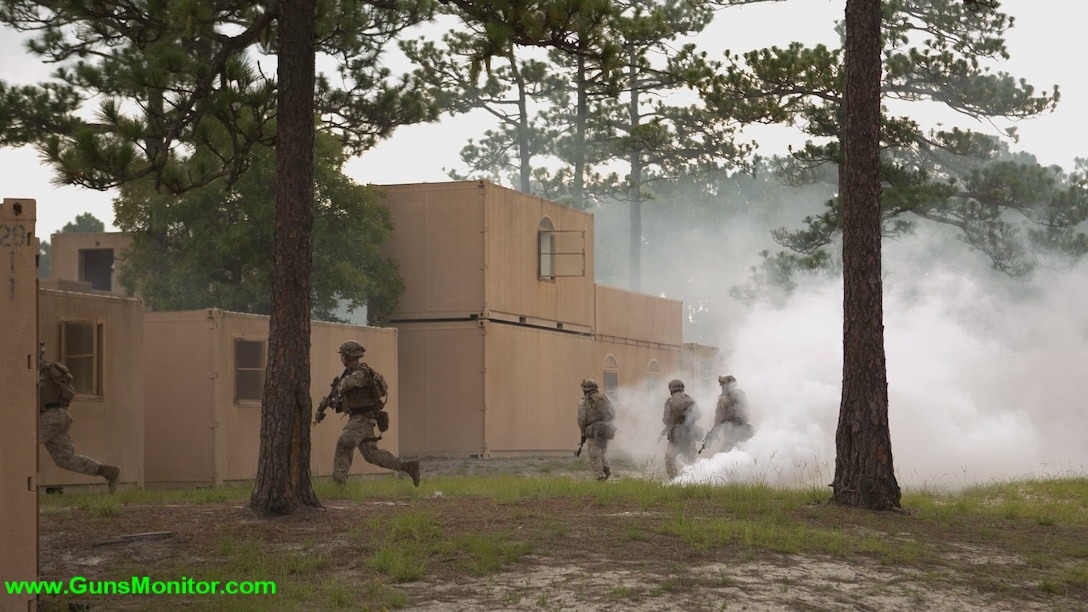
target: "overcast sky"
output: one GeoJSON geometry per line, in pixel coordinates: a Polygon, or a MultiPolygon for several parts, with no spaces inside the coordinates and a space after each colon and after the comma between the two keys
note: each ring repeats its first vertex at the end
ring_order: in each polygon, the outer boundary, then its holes
{"type": "MultiPolygon", "coordinates": [[[[1016,125],[1022,139],[1011,148],[1034,153],[1043,164],[1057,164],[1068,170],[1076,157],[1088,157],[1088,146],[1083,144],[1083,114],[1088,107],[1088,73],[1081,64],[1082,55],[1070,51],[1071,43],[1084,37],[1084,24],[1088,22],[1088,2],[1009,0],[1002,2],[1004,11],[1015,17],[1017,24],[1007,38],[1011,60],[995,68],[1023,78],[1043,91],[1058,83],[1063,97],[1056,112],[1016,125]]],[[[432,182],[446,180],[446,169],[458,167],[458,151],[468,139],[491,125],[479,116],[444,118],[440,124],[402,128],[388,141],[347,165],[347,173],[360,182],[387,183],[432,182]]],[[[790,2],[722,11],[709,31],[709,39],[737,52],[797,40],[833,43],[832,21],[842,16],[843,0],[796,0],[790,2]]],[[[90,212],[114,229],[110,194],[77,188],[52,186],[50,170],[41,164],[33,148],[0,148],[0,166],[3,170],[3,197],[30,197],[38,201],[38,235],[45,239],[83,212],[90,212]]],[[[50,69],[25,53],[16,37],[0,37],[0,79],[10,82],[31,82],[47,75],[50,69]]],[[[762,154],[771,155],[783,152],[785,145],[799,140],[778,130],[759,133],[762,154]]],[[[996,132],[992,126],[974,125],[974,129],[996,132]]]]}

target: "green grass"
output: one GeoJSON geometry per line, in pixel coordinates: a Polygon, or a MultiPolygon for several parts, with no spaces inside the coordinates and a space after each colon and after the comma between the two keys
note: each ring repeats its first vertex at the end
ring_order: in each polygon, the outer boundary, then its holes
{"type": "MultiPolygon", "coordinates": [[[[196,566],[191,559],[175,559],[172,565],[149,568],[133,562],[111,568],[118,578],[152,572],[165,580],[198,574],[201,580],[273,580],[281,587],[276,598],[204,598],[185,604],[191,610],[399,609],[412,607],[405,585],[418,582],[471,580],[507,571],[530,555],[562,560],[576,538],[595,537],[612,551],[614,561],[634,571],[660,570],[658,581],[641,587],[618,586],[600,594],[610,601],[635,603],[699,587],[734,588],[739,581],[723,571],[694,583],[681,565],[658,568],[653,554],[664,547],[685,559],[742,563],[775,558],[829,558],[911,572],[909,588],[921,594],[933,586],[953,584],[1004,599],[1088,598],[1088,478],[996,482],[951,494],[929,488],[903,491],[903,512],[878,513],[827,506],[828,491],[816,489],[783,490],[762,484],[667,486],[650,479],[624,478],[605,484],[557,473],[562,463],[541,465],[542,475],[447,476],[428,478],[420,488],[401,478],[358,479],[341,488],[323,481],[314,485],[320,499],[341,509],[359,504],[359,520],[341,533],[352,558],[334,557],[322,540],[285,543],[250,537],[238,529],[218,540],[212,556],[196,566]],[[446,516],[446,500],[459,500],[471,515],[446,516]],[[553,506],[575,511],[577,520],[551,512],[553,506]]],[[[230,486],[216,489],[126,490],[112,496],[92,492],[41,497],[43,512],[84,512],[95,520],[124,521],[143,506],[247,502],[249,486],[230,486]]],[[[509,595],[522,605],[556,606],[551,594],[521,589],[509,595]]],[[[795,586],[781,581],[774,588],[788,591],[795,586]]]]}
{"type": "Polygon", "coordinates": [[[252,488],[252,484],[227,484],[221,487],[159,488],[136,489],[132,488],[121,488],[113,495],[96,492],[76,491],[66,492],[62,495],[49,495],[39,496],[40,506],[44,509],[53,509],[73,506],[81,508],[107,503],[123,505],[200,504],[236,501],[240,503],[248,502],[252,488]]]}

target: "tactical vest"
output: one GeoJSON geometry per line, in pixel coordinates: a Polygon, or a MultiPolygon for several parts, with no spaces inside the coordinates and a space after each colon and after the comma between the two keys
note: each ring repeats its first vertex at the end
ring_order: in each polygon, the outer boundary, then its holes
{"type": "Polygon", "coordinates": [[[68,407],[75,395],[74,378],[67,366],[54,362],[43,362],[40,367],[41,383],[39,387],[40,393],[40,408],[68,407]]]}

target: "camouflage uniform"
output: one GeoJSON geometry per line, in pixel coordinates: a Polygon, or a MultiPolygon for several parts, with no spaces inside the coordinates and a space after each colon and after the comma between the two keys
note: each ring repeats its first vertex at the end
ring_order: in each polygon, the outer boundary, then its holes
{"type": "Polygon", "coordinates": [[[420,468],[418,460],[403,461],[388,451],[378,447],[377,443],[381,438],[378,429],[384,431],[388,426],[388,416],[382,411],[385,400],[372,396],[371,377],[376,374],[369,366],[359,360],[365,350],[358,342],[348,341],[341,345],[340,352],[347,368],[338,380],[338,392],[343,403],[342,410],[348,412],[350,416],[339,437],[335,448],[333,479],[339,484],[346,484],[355,449],[359,449],[366,462],[391,470],[406,472],[412,479],[415,486],[419,486],[420,468]]]}
{"type": "Polygon", "coordinates": [[[39,440],[46,448],[56,465],[63,469],[90,476],[102,476],[106,479],[111,493],[115,491],[120,472],[117,466],[105,465],[89,457],[76,453],[69,431],[73,421],[67,408],[70,402],[69,398],[63,395],[62,386],[71,389],[73,378],[68,368],[63,364],[41,360],[39,366],[39,440]]]}
{"type": "Polygon", "coordinates": [[[720,433],[724,433],[722,452],[728,452],[737,444],[751,438],[754,431],[748,420],[748,404],[745,393],[737,387],[735,376],[720,376],[718,380],[722,388],[722,392],[717,401],[714,425],[705,438],[704,445],[710,442],[720,433]]]}
{"type": "Polygon", "coordinates": [[[666,475],[671,479],[678,475],[677,457],[682,456],[688,461],[692,461],[696,455],[702,432],[696,423],[699,417],[699,409],[693,398],[685,393],[683,381],[674,380],[669,383],[670,396],[665,403],[662,421],[666,427],[664,433],[669,440],[665,455],[666,475]]]}
{"type": "Polygon", "coordinates": [[[612,473],[606,456],[609,439],[614,438],[615,428],[612,424],[614,417],[614,409],[609,399],[599,391],[597,383],[591,380],[583,380],[582,387],[585,397],[579,402],[577,422],[581,433],[588,445],[589,461],[597,480],[607,480],[612,473]]]}

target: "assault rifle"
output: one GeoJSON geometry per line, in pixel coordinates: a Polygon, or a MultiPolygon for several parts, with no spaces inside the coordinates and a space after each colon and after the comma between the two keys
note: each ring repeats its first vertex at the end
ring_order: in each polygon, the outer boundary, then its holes
{"type": "Polygon", "coordinates": [[[325,411],[331,406],[337,414],[343,411],[342,404],[342,399],[339,392],[339,382],[343,375],[343,373],[332,380],[330,393],[321,399],[314,420],[314,425],[322,422],[325,417],[325,411]]]}
{"type": "Polygon", "coordinates": [[[715,426],[707,433],[697,454],[701,454],[702,451],[706,448],[709,441],[713,440],[716,436],[717,431],[719,426],[715,426]]]}
{"type": "Polygon", "coordinates": [[[574,457],[580,457],[581,451],[582,453],[583,446],[587,438],[585,434],[581,435],[580,443],[577,449],[574,453],[574,457]]]}

